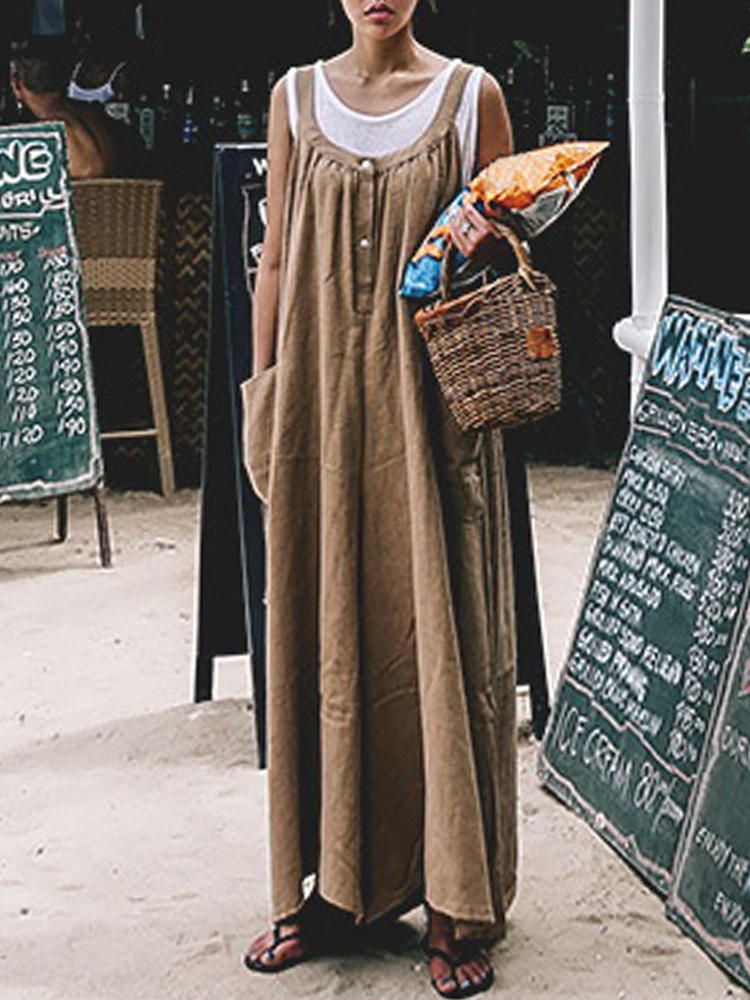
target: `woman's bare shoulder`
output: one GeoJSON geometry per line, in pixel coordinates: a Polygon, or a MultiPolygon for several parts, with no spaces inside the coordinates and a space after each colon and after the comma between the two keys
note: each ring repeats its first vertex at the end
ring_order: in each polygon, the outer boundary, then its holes
{"type": "Polygon", "coordinates": [[[313,69],[312,64],[290,66],[281,76],[277,78],[271,90],[270,97],[270,113],[278,118],[288,120],[288,94],[290,85],[295,85],[296,77],[300,71],[313,69]]]}
{"type": "Polygon", "coordinates": [[[512,154],[514,146],[513,130],[502,86],[494,76],[483,68],[479,92],[478,107],[478,139],[476,168],[480,169],[496,157],[512,154]]]}
{"type": "Polygon", "coordinates": [[[301,64],[288,67],[284,73],[277,78],[271,90],[271,96],[284,94],[291,81],[293,81],[300,72],[305,71],[309,71],[313,69],[313,64],[301,64]]]}

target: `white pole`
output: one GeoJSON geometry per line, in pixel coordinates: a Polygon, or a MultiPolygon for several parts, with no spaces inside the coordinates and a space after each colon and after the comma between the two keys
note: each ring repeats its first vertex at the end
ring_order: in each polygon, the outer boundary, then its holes
{"type": "Polygon", "coordinates": [[[632,315],[615,324],[614,337],[619,346],[633,355],[631,397],[635,400],[660,311],[668,289],[666,150],[664,110],[664,0],[630,0],[629,74],[629,113],[631,169],[631,233],[632,315]]]}

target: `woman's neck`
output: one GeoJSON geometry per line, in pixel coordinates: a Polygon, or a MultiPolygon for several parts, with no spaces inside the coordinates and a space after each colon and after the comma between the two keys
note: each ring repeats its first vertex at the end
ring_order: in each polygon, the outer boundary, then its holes
{"type": "Polygon", "coordinates": [[[419,62],[419,46],[412,33],[411,26],[407,25],[402,31],[386,39],[374,39],[355,31],[351,49],[347,52],[349,67],[362,82],[368,82],[398,70],[405,70],[415,67],[419,62]]]}

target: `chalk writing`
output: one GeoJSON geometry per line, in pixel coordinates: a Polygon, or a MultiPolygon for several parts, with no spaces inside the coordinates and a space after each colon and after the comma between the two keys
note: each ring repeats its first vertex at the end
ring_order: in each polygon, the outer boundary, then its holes
{"type": "MultiPolygon", "coordinates": [[[[673,883],[668,902],[668,914],[745,986],[750,988],[750,837],[747,819],[750,808],[750,702],[742,694],[745,666],[750,656],[750,610],[746,608],[743,615],[745,625],[743,637],[735,646],[729,665],[728,681],[707,746],[705,763],[698,780],[690,819],[683,833],[673,883]]],[[[739,496],[731,506],[730,513],[739,517],[748,514],[739,496]]]]}
{"type": "Polygon", "coordinates": [[[54,153],[49,143],[40,140],[25,142],[19,139],[0,140],[0,184],[8,185],[44,182],[51,176],[54,164],[54,153]]]}
{"type": "Polygon", "coordinates": [[[0,499],[29,495],[56,478],[67,483],[94,483],[100,463],[83,319],[79,267],[72,238],[63,155],[63,133],[61,125],[0,128],[0,499]],[[25,213],[34,218],[17,218],[25,213]]]}
{"type": "MultiPolygon", "coordinates": [[[[651,361],[651,372],[660,377],[667,386],[683,389],[692,382],[700,391],[713,390],[716,395],[716,406],[721,413],[728,413],[737,406],[737,418],[742,422],[750,421],[750,350],[740,342],[739,334],[718,320],[686,311],[676,311],[665,317],[660,325],[651,361]]],[[[695,428],[699,434],[703,429],[695,428]]]]}
{"type": "MultiPolygon", "coordinates": [[[[667,888],[678,840],[747,594],[750,565],[750,424],[739,416],[750,359],[750,327],[716,312],[671,298],[665,309],[593,564],[543,753],[542,774],[547,785],[578,808],[661,889],[667,888]]],[[[738,738],[732,745],[739,760],[745,760],[746,745],[738,738]]]]}

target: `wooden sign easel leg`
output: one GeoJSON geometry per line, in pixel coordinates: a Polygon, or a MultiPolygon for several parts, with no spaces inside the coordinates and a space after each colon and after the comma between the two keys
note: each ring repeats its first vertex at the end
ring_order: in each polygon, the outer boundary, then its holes
{"type": "Polygon", "coordinates": [[[110,537],[107,513],[103,492],[101,485],[97,485],[93,491],[97,529],[99,544],[100,558],[102,566],[106,568],[110,567],[112,563],[110,537]]]}
{"type": "MultiPolygon", "coordinates": [[[[95,506],[95,512],[100,559],[102,567],[107,568],[112,565],[110,533],[106,508],[102,487],[98,485],[89,491],[93,497],[95,506]]],[[[56,526],[55,541],[60,542],[67,540],[69,523],[68,494],[56,497],[56,526]]]]}
{"type": "Polygon", "coordinates": [[[69,520],[68,515],[68,497],[64,495],[56,497],[56,533],[55,540],[59,542],[65,541],[67,537],[69,520]]]}

